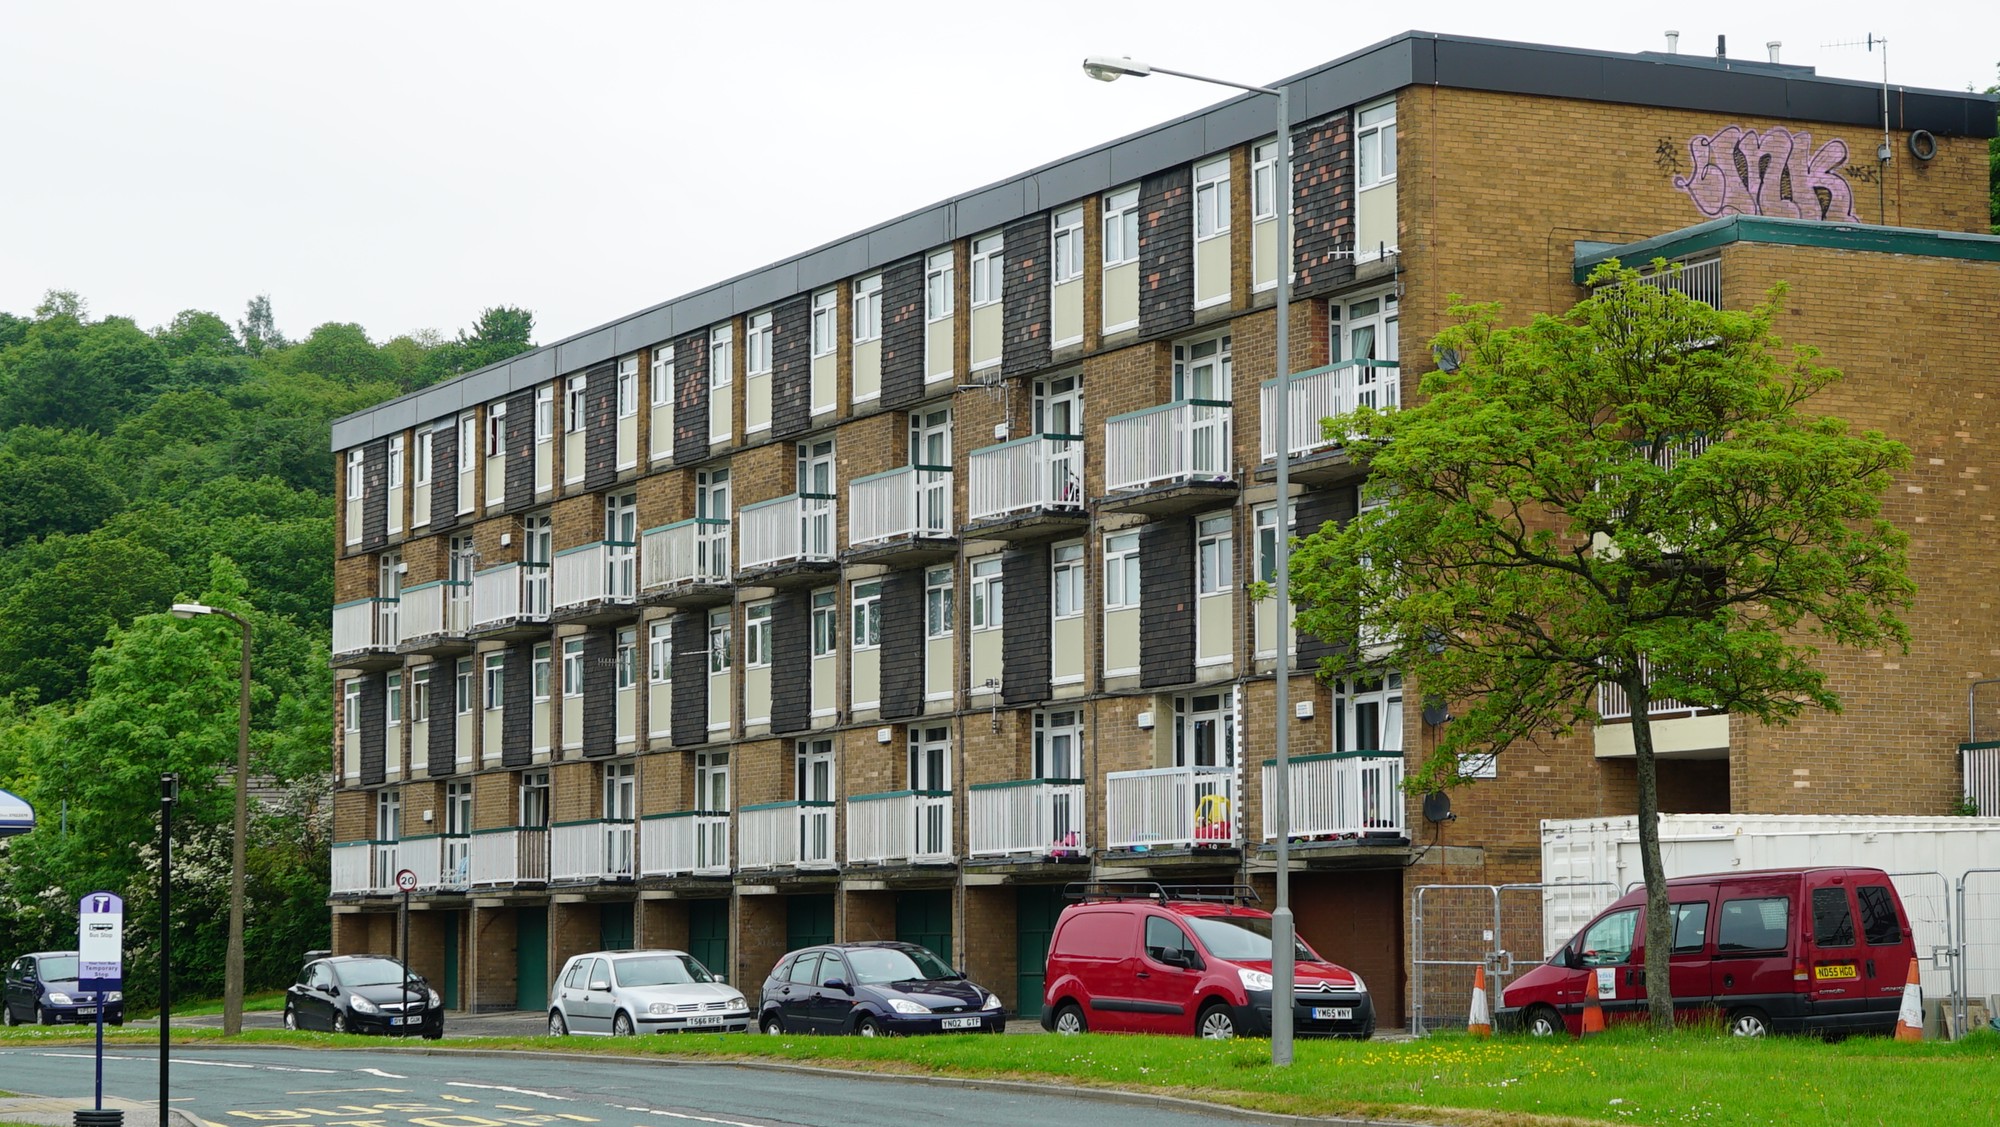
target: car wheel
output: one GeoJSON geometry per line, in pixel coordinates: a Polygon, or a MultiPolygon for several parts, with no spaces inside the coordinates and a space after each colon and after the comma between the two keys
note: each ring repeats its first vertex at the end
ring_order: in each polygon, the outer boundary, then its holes
{"type": "Polygon", "coordinates": [[[426,1030],[422,1035],[425,1040],[441,1040],[443,1036],[443,1031],[441,1023],[438,1028],[434,1030],[426,1030]]]}
{"type": "Polygon", "coordinates": [[[550,1036],[566,1036],[570,1033],[564,1016],[560,1010],[552,1009],[549,1014],[547,1031],[550,1036]]]}
{"type": "Polygon", "coordinates": [[[1080,1034],[1088,1031],[1088,1022],[1080,1007],[1073,1003],[1065,1003],[1057,1011],[1052,1022],[1054,1031],[1059,1034],[1080,1034]]]}
{"type": "Polygon", "coordinates": [[[1530,1008],[1523,1017],[1524,1028],[1532,1036],[1543,1037],[1566,1033],[1567,1029],[1559,1014],[1552,1008],[1545,1005],[1537,1005],[1530,1008]]]}
{"type": "Polygon", "coordinates": [[[1216,1002],[1203,1010],[1198,1020],[1196,1029],[1199,1036],[1205,1039],[1224,1040],[1234,1039],[1237,1033],[1233,1017],[1226,1006],[1216,1002]]]}
{"type": "Polygon", "coordinates": [[[871,1015],[863,1015],[857,1024],[856,1031],[860,1036],[867,1037],[887,1036],[887,1034],[877,1019],[871,1015]]]}
{"type": "Polygon", "coordinates": [[[340,1011],[336,1010],[332,1018],[331,1031],[335,1033],[344,1033],[348,1031],[346,1015],[344,1011],[340,1011]]]}
{"type": "Polygon", "coordinates": [[[51,1025],[55,1024],[54,1018],[37,1003],[36,1003],[32,1011],[33,1023],[41,1025],[51,1025]]]}
{"type": "Polygon", "coordinates": [[[761,1018],[760,1029],[762,1033],[773,1036],[782,1035],[784,1031],[779,1017],[774,1013],[761,1018]]]}
{"type": "Polygon", "coordinates": [[[630,1016],[623,1011],[619,1011],[614,1018],[612,1026],[612,1035],[617,1036],[633,1036],[635,1032],[634,1024],[630,1016]]]}
{"type": "Polygon", "coordinates": [[[10,1004],[0,1003],[0,1021],[4,1021],[5,1025],[11,1027],[20,1025],[21,1023],[10,1004]]]}
{"type": "Polygon", "coordinates": [[[283,1011],[283,1027],[288,1031],[296,1032],[299,1028],[296,1011],[288,1004],[283,1011]]]}
{"type": "Polygon", "coordinates": [[[1754,1008],[1745,1008],[1732,1012],[1729,1017],[1729,1030],[1732,1035],[1742,1037],[1762,1037],[1772,1033],[1769,1017],[1762,1011],[1754,1008]]]}
{"type": "Polygon", "coordinates": [[[110,1020],[109,1024],[116,1026],[122,1026],[124,1023],[124,1018],[122,1014],[119,1016],[110,1020]]]}

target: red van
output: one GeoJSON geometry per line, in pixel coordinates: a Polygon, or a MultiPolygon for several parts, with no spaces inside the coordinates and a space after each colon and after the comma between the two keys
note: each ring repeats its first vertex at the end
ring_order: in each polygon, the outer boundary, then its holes
{"type": "MultiPolygon", "coordinates": [[[[1151,882],[1095,882],[1071,885],[1066,893],[1076,901],[1059,916],[1048,954],[1042,1024],[1053,1032],[1113,1031],[1194,1034],[1213,1039],[1269,1034],[1272,1002],[1272,915],[1248,905],[1256,896],[1247,886],[1164,886],[1151,882]]],[[[1298,1033],[1368,1038],[1375,1020],[1366,985],[1356,973],[1324,960],[1300,940],[1296,949],[1294,1030],[1298,1033]]]]}
{"type": "MultiPolygon", "coordinates": [[[[1774,1032],[1892,1032],[1915,946],[1909,919],[1887,874],[1868,867],[1754,871],[1676,878],[1667,882],[1675,945],[1670,957],[1671,988],[1679,1021],[1720,1014],[1734,1034],[1752,1037],[1774,1032]]],[[[1643,1020],[1648,1012],[1645,978],[1645,893],[1642,887],[1626,894],[1594,919],[1545,962],[1505,986],[1495,1024],[1536,1033],[1579,1032],[1586,998],[1597,998],[1607,1022],[1643,1020]]]]}

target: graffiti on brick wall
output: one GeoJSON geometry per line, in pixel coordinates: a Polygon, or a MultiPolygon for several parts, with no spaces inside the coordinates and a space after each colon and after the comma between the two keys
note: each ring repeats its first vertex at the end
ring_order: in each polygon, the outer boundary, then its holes
{"type": "Polygon", "coordinates": [[[1810,132],[1774,127],[1764,132],[1731,125],[1711,136],[1693,136],[1686,144],[1693,171],[1673,176],[1673,187],[1687,195],[1702,214],[1711,218],[1732,214],[1857,222],[1851,186],[1841,173],[1849,155],[1846,143],[1834,138],[1814,149],[1810,132]]]}

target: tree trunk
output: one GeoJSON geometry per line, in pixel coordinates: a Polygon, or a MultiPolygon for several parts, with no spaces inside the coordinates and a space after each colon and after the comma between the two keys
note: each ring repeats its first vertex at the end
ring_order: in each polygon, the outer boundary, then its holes
{"type": "Polygon", "coordinates": [[[1667,1032],[1673,1028],[1674,1014],[1670,975],[1672,924],[1660,847],[1657,772],[1648,714],[1650,702],[1649,687],[1636,670],[1624,686],[1631,706],[1631,725],[1635,752],[1639,841],[1646,895],[1645,929],[1643,940],[1645,956],[1644,975],[1650,1023],[1656,1031],[1667,1032]]]}

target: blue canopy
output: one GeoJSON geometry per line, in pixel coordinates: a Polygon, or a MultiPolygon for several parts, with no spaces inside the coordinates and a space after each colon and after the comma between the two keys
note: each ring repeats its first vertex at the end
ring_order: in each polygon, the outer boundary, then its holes
{"type": "Polygon", "coordinates": [[[35,825],[35,817],[32,809],[26,801],[4,790],[0,790],[0,837],[23,834],[32,830],[35,825]]]}

